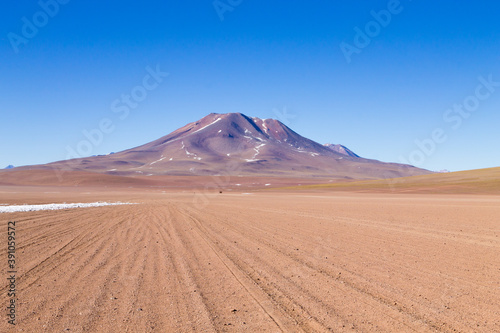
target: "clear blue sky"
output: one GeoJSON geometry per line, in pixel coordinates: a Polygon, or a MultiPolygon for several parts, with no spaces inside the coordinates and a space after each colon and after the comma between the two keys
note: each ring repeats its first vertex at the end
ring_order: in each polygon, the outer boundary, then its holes
{"type": "Polygon", "coordinates": [[[91,155],[126,149],[154,140],[210,113],[242,112],[250,116],[282,119],[298,133],[321,143],[342,143],[363,157],[399,162],[404,158],[430,170],[448,169],[452,171],[499,166],[500,120],[500,84],[486,87],[477,77],[500,82],[500,3],[492,1],[400,1],[399,5],[393,1],[300,1],[220,0],[216,9],[213,1],[92,1],[60,0],[59,9],[49,5],[45,10],[35,1],[7,2],[0,13],[0,167],[45,163],[66,158],[68,146],[75,150],[85,137],[81,131],[95,129],[103,119],[109,119],[113,128],[91,147],[91,155]],[[119,99],[133,91],[140,100],[122,120],[116,110],[124,105],[119,99]],[[148,67],[170,73],[159,85],[148,78],[149,91],[141,87],[148,67]],[[461,114],[449,108],[465,103],[471,112],[461,114]],[[390,21],[382,13],[377,24],[371,11],[379,12],[391,14],[390,21]],[[356,36],[360,30],[367,34],[370,42],[356,36]],[[431,134],[439,127],[442,131],[435,139],[431,134]],[[294,118],[283,117],[284,108],[294,118]],[[345,53],[346,47],[357,50],[351,54],[345,53]],[[419,148],[415,140],[428,144],[419,148]],[[32,23],[38,32],[29,29],[32,23]]]}

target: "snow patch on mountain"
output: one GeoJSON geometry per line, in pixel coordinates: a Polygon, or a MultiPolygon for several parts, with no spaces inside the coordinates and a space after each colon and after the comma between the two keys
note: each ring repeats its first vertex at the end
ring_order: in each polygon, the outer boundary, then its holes
{"type": "Polygon", "coordinates": [[[211,123],[199,129],[192,133],[195,133],[200,131],[216,123],[222,119],[220,118],[217,119],[211,123]]]}
{"type": "Polygon", "coordinates": [[[161,161],[167,158],[168,157],[163,157],[163,154],[162,157],[159,159],[150,163],[150,165],[152,165],[161,161]]]}

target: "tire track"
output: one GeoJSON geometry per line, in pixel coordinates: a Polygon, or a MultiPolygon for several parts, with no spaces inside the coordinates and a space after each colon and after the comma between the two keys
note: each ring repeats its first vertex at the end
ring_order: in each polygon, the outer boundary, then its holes
{"type": "MultiPolygon", "coordinates": [[[[389,315],[386,310],[378,312],[389,317],[395,322],[401,323],[405,327],[405,330],[416,330],[407,324],[408,320],[400,319],[398,320],[394,317],[400,317],[402,314],[412,320],[409,320],[418,326],[416,327],[423,327],[419,322],[424,322],[428,326],[432,327],[436,326],[433,322],[428,322],[425,318],[417,316],[404,308],[395,305],[394,302],[380,295],[376,295],[371,292],[365,287],[361,287],[352,281],[359,281],[359,276],[342,268],[343,275],[338,276],[338,268],[335,273],[324,267],[319,268],[304,260],[293,252],[285,252],[275,245],[281,241],[270,237],[262,233],[257,238],[253,238],[258,240],[255,244],[266,245],[278,253],[284,258],[291,259],[296,262],[296,267],[306,267],[312,271],[323,275],[328,279],[329,283],[333,283],[342,294],[349,295],[353,292],[368,298],[365,302],[360,297],[356,298],[367,306],[372,308],[379,304],[393,311],[393,316],[389,315]],[[262,241],[268,239],[263,244],[262,241]],[[376,302],[371,304],[372,300],[376,302]]],[[[295,294],[299,292],[306,294],[312,293],[297,285],[298,291],[294,293],[288,290],[290,286],[287,288],[288,292],[282,292],[286,298],[286,294],[295,294]]],[[[322,306],[320,300],[314,298],[315,309],[322,306]]],[[[261,261],[261,264],[265,264],[269,270],[273,270],[271,263],[266,263],[261,261]]],[[[236,228],[226,224],[227,227],[241,233],[241,230],[237,230],[236,228]]],[[[251,257],[252,253],[247,251],[247,254],[240,257],[251,257]]],[[[276,284],[274,290],[281,290],[280,285],[276,284]]],[[[245,233],[243,238],[253,237],[249,234],[245,233]]],[[[230,237],[226,237],[225,243],[230,243],[230,237]]],[[[283,275],[281,281],[287,281],[287,277],[283,275]]],[[[344,317],[340,317],[344,321],[348,320],[344,317]]],[[[269,255],[266,257],[274,257],[274,255],[269,255]]],[[[220,232],[216,234],[222,237],[220,232]]],[[[275,271],[276,275],[281,272],[275,271]]],[[[208,212],[204,212],[205,217],[208,212]]]]}

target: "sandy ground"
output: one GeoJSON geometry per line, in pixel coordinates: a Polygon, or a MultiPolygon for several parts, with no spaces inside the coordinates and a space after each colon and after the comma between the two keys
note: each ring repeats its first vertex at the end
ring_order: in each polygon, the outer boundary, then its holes
{"type": "Polygon", "coordinates": [[[0,214],[0,229],[3,241],[0,261],[2,309],[7,305],[7,221],[16,221],[17,263],[17,325],[13,328],[2,314],[0,331],[49,332],[307,332],[500,332],[500,196],[269,192],[251,193],[216,193],[199,197],[190,192],[102,192],[76,190],[58,192],[48,188],[31,191],[4,188],[0,193],[0,204],[82,202],[130,200],[140,205],[0,214]]]}

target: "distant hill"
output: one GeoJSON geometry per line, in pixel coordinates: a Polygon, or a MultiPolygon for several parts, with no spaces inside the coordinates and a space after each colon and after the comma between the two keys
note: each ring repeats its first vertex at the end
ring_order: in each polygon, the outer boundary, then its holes
{"type": "Polygon", "coordinates": [[[332,144],[328,143],[323,146],[330,148],[332,150],[347,156],[354,157],[360,157],[360,156],[356,154],[346,147],[342,145],[338,144],[332,144]]]}
{"type": "Polygon", "coordinates": [[[430,174],[430,171],[407,165],[388,163],[362,158],[342,145],[323,145],[298,134],[278,120],[270,119],[251,118],[240,113],[217,114],[213,113],[197,121],[188,124],[167,135],[149,143],[134,148],[108,155],[90,157],[19,168],[23,170],[44,169],[67,169],[125,176],[192,175],[254,175],[300,177],[327,177],[347,179],[375,179],[430,174]]]}

